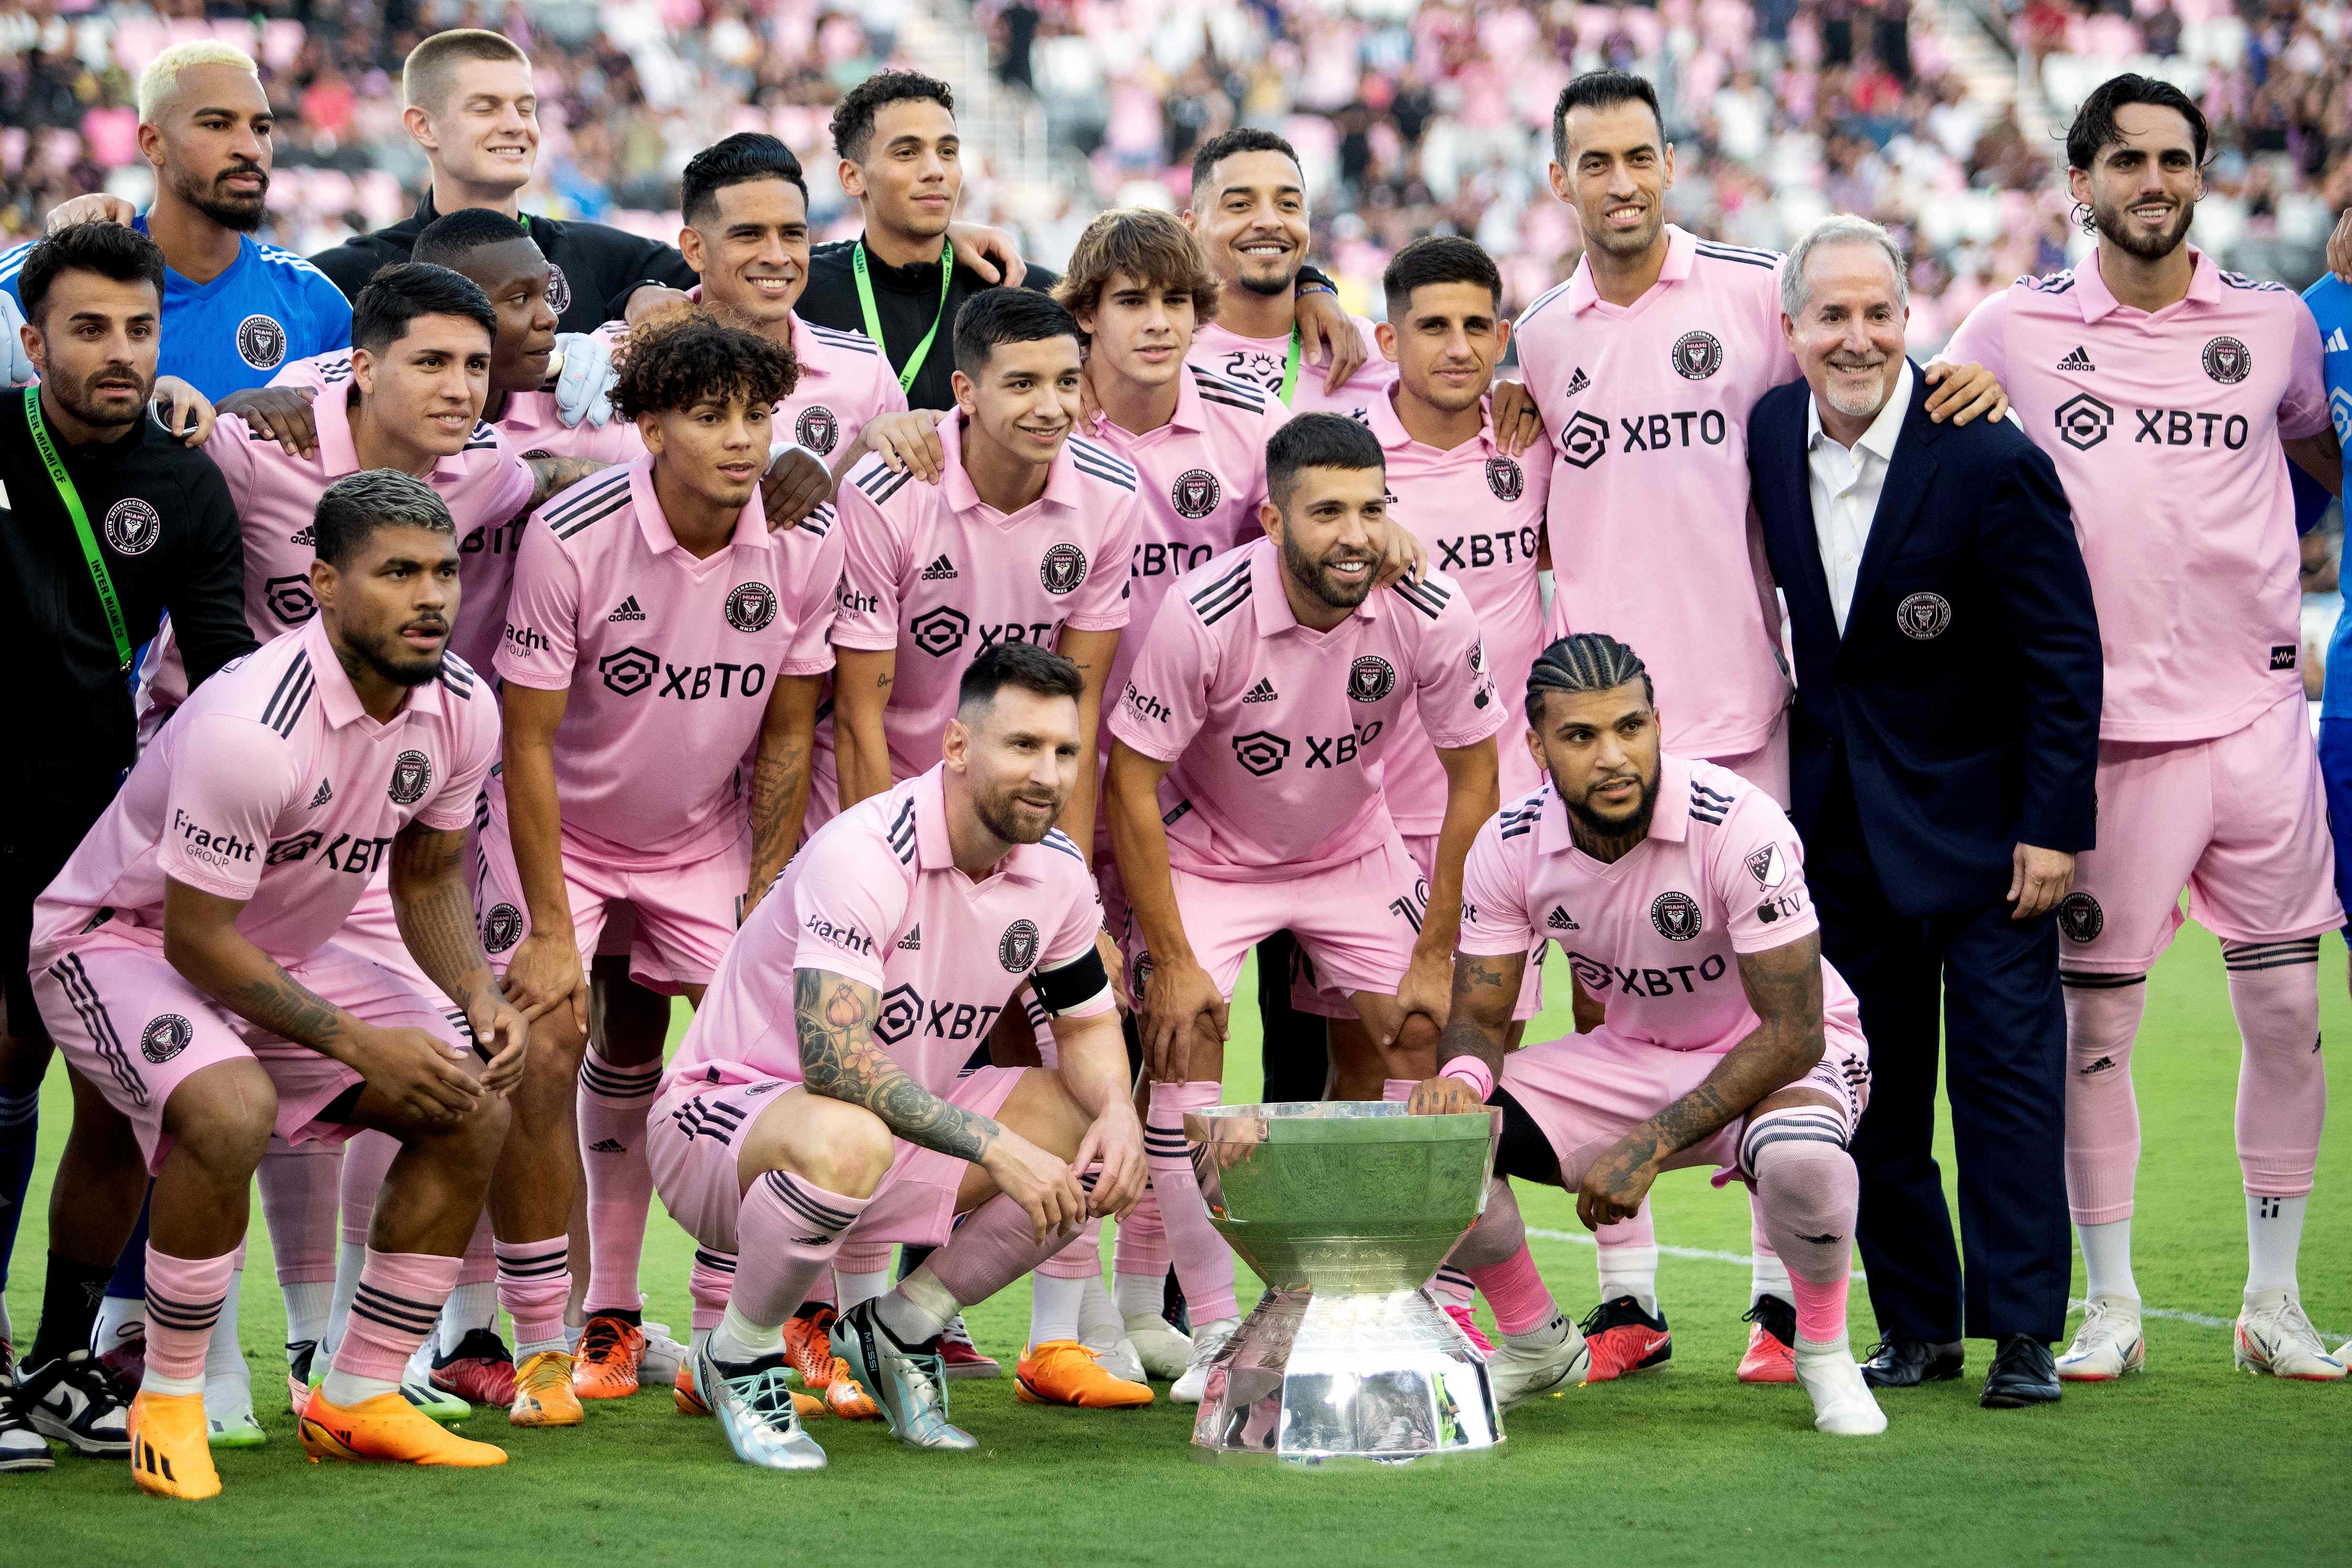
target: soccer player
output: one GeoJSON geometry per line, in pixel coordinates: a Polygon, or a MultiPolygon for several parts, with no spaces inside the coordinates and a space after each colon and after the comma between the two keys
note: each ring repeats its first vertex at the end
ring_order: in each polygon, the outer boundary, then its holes
{"type": "Polygon", "coordinates": [[[498,721],[480,680],[446,648],[459,596],[458,553],[449,510],[429,486],[405,475],[369,470],[330,487],[315,512],[314,618],[200,688],[142,757],[117,798],[36,907],[32,956],[36,999],[76,1073],[94,1084],[153,1173],[146,1370],[129,1420],[132,1478],[142,1491],[192,1500],[218,1493],[202,1398],[205,1346],[246,1232],[248,1186],[272,1130],[290,1142],[341,1139],[362,1125],[394,1134],[406,1148],[377,1214],[352,1327],[300,1428],[310,1456],[472,1467],[503,1463],[504,1451],[443,1432],[397,1394],[399,1373],[447,1293],[496,1161],[528,1040],[523,1019],[503,998],[474,932],[461,853],[477,792],[498,756],[498,721]],[[388,865],[403,938],[463,1020],[332,940],[380,862],[388,865]]]}
{"type": "MultiPolygon", "coordinates": [[[[1091,728],[1085,676],[1072,662],[1031,643],[1003,641],[964,665],[940,739],[942,761],[846,810],[814,836],[744,926],[668,1071],[649,1127],[662,1201],[704,1248],[741,1259],[720,1322],[697,1352],[697,1378],[739,1458],[768,1469],[816,1469],[826,1457],[801,1428],[787,1385],[782,1328],[848,1235],[943,1245],[890,1293],[856,1305],[833,1322],[833,1343],[874,1392],[892,1433],[913,1448],[971,1449],[977,1440],[951,1424],[939,1339],[950,1319],[1044,1261],[1091,1214],[1123,1213],[1141,1192],[1146,1168],[1112,991],[1096,941],[1101,915],[1079,847],[1054,825],[1084,780],[1091,728]],[[1059,1069],[963,1067],[1025,978],[1055,1021],[1059,1069]]],[[[1021,1366],[1023,1398],[1039,1398],[1075,1346],[1034,1346],[1021,1366]]]]}
{"type": "MultiPolygon", "coordinates": [[[[1376,1098],[1382,1078],[1421,1078],[1430,1072],[1448,958],[1460,913],[1462,856],[1496,800],[1494,736],[1506,723],[1466,595],[1444,574],[1373,588],[1388,531],[1384,453],[1369,428],[1344,416],[1318,413],[1295,416],[1269,443],[1263,538],[1180,578],[1155,617],[1108,723],[1108,819],[1129,910],[1120,938],[1142,1019],[1152,1174],[1171,1248],[1195,1278],[1232,1265],[1203,1207],[1181,1131],[1182,1113],[1218,1103],[1229,995],[1250,946],[1276,930],[1291,929],[1326,982],[1347,992],[1379,1055],[1339,1062],[1341,1098],[1376,1098]],[[1415,708],[1449,786],[1433,875],[1424,877],[1404,847],[1378,785],[1402,715],[1415,708]]],[[[1211,1364],[1237,1323],[1230,1294],[1197,1299],[1187,1287],[1194,1324],[1192,1364],[1171,1398],[1197,1403],[1211,1364]]]]}
{"type": "Polygon", "coordinates": [[[1481,828],[1463,875],[1464,907],[1441,1069],[1412,1094],[1417,1114],[1501,1107],[1504,1116],[1489,1204],[1454,1256],[1489,1299],[1504,1342],[1487,1364],[1504,1406],[1584,1377],[1586,1347],[1537,1275],[1507,1176],[1559,1186],[1578,1195],[1578,1217],[1591,1229],[1632,1215],[1662,1171],[1711,1164],[1747,1182],[1796,1295],[1795,1380],[1806,1388],[1821,1432],[1874,1435],[1886,1426],[1850,1351],[1845,1313],[1859,1183],[1846,1145],[1866,1103],[1870,1067],[1854,997],[1822,956],[1796,832],[1768,793],[1726,768],[1664,752],[1654,686],[1633,650],[1601,632],[1556,640],[1536,661],[1526,687],[1530,746],[1549,778],[1481,828]],[[1553,940],[1610,1013],[1601,1028],[1507,1055],[1503,1045],[1531,946],[1553,940]]]}
{"type": "Polygon", "coordinates": [[[2077,858],[2074,888],[2058,906],[2071,1075],[2066,1112],[2068,1193],[2088,1277],[2086,1317],[2057,1370],[2070,1381],[2107,1380],[2145,1366],[2143,1313],[2130,1263],[2130,1224],[2140,1139],[2129,1061],[2146,1000],[2145,977],[2178,929],[2184,885],[2191,915],[2221,937],[2231,1005],[2243,1041],[2236,1127],[2247,1217],[2249,1266],[2233,1351],[2238,1367],[2294,1378],[2341,1379],[2346,1364],[2326,1354],[2300,1303],[2296,1263],[2326,1106],[2316,1011],[2319,937],[2341,926],[2326,801],[2301,684],[2297,542],[2284,440],[2316,475],[2338,473],[2315,322],[2290,289],[2224,272],[2186,239],[2202,188],[2209,127],[2198,105],[2168,82],[2126,73],[2086,97],[2067,133],[2068,186],[2097,243],[2084,265],[1991,295],[1967,319],[1949,351],[1982,361],[2011,389],[2025,429],[2054,460],[2081,534],[2105,651],[2098,779],[2099,845],[2077,858]]]}
{"type": "Polygon", "coordinates": [[[517,1326],[517,1425],[564,1425],[582,1419],[580,1400],[634,1394],[645,1343],[636,1277],[652,1178],[644,1163],[645,1115],[659,1074],[667,1014],[614,1009],[583,1068],[583,967],[617,910],[634,913],[636,983],[699,1003],[743,915],[759,903],[798,840],[816,704],[827,671],[843,542],[829,508],[790,529],[770,530],[758,497],[775,406],[793,388],[792,354],[766,340],[703,319],[654,329],[632,346],[612,391],[617,414],[635,423],[648,455],[589,481],[525,529],[497,669],[504,683],[505,763],[481,842],[485,941],[506,951],[508,985],[520,997],[553,1005],[533,1028],[547,1070],[533,1069],[507,1157],[529,1188],[499,1198],[501,1290],[517,1326]],[[565,1142],[575,1072],[587,1172],[592,1270],[577,1364],[562,1334],[571,1159],[565,1142]],[[740,764],[757,748],[747,789],[740,764]]]}

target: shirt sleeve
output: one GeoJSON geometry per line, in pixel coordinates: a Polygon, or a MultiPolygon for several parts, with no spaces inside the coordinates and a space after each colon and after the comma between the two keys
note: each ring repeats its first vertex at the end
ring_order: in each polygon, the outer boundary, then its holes
{"type": "Polygon", "coordinates": [[[886,985],[882,952],[896,936],[911,901],[911,887],[904,874],[877,874],[877,863],[896,864],[895,859],[869,831],[850,831],[828,834],[802,851],[806,863],[797,878],[792,913],[797,933],[793,968],[826,970],[880,989],[886,985]]]}
{"type": "Polygon", "coordinates": [[[1210,685],[1219,669],[1221,647],[1189,603],[1175,599],[1183,590],[1181,581],[1154,618],[1129,673],[1127,689],[1115,696],[1107,719],[1113,737],[1139,753],[1161,762],[1174,763],[1202,727],[1208,716],[1210,685]]]}
{"type": "Polygon", "coordinates": [[[2322,341],[2315,315],[2297,299],[2291,309],[2292,337],[2289,381],[2276,413],[2283,437],[2298,439],[2317,434],[2330,426],[2329,401],[2326,382],[2322,341]]]}
{"type": "Polygon", "coordinates": [[[639,240],[615,229],[613,233],[625,244],[634,240],[634,248],[621,248],[615,258],[614,274],[618,278],[615,292],[606,303],[605,313],[608,319],[625,319],[627,302],[638,288],[650,281],[685,291],[698,287],[700,278],[675,246],[659,241],[639,240]]]}
{"type": "Polygon", "coordinates": [[[229,661],[254,649],[256,643],[245,618],[243,543],[238,518],[226,485],[215,465],[192,462],[185,508],[175,521],[181,536],[165,598],[174,640],[182,653],[191,691],[229,661]]]}
{"type": "MultiPolygon", "coordinates": [[[[1455,946],[1458,952],[1478,956],[1527,955],[1535,946],[1536,937],[1518,878],[1513,874],[1510,853],[1502,836],[1504,818],[1500,813],[1482,826],[1465,860],[1462,916],[1455,946]]],[[[1524,831],[1533,831],[1532,821],[1524,831]]]]}
{"type": "Polygon", "coordinates": [[[1722,904],[1734,949],[1742,954],[1764,951],[1789,944],[1818,930],[1819,922],[1804,880],[1802,846],[1790,822],[1778,805],[1759,789],[1746,789],[1716,833],[1708,876],[1722,904]]]}
{"type": "MultiPolygon", "coordinates": [[[[1495,688],[1478,622],[1460,584],[1448,582],[1452,595],[1423,640],[1415,674],[1416,702],[1431,743],[1444,749],[1469,746],[1499,733],[1508,718],[1508,706],[1495,688]]],[[[1398,602],[1391,607],[1396,613],[1419,615],[1409,603],[1398,602]]]]}
{"type": "Polygon", "coordinates": [[[230,714],[205,714],[175,721],[195,727],[183,737],[168,787],[163,831],[157,847],[158,866],[168,877],[215,896],[240,901],[249,899],[259,883],[273,828],[306,783],[293,745],[267,726],[230,714]]]}
{"type": "MultiPolygon", "coordinates": [[[[895,650],[898,642],[898,595],[905,567],[906,544],[893,522],[854,481],[874,465],[880,466],[879,457],[867,457],[854,467],[838,488],[835,504],[839,516],[835,529],[843,535],[838,612],[832,627],[831,640],[837,648],[877,652],[895,650]]],[[[920,480],[908,479],[907,485],[920,485],[920,480]]]]}
{"type": "Polygon", "coordinates": [[[538,481],[528,462],[513,450],[503,434],[492,427],[498,440],[493,469],[485,485],[484,498],[475,523],[494,528],[510,521],[528,506],[538,481]]]}
{"type": "Polygon", "coordinates": [[[1087,578],[1073,597],[1065,626],[1076,631],[1117,630],[1126,626],[1129,621],[1129,564],[1133,559],[1138,529],[1139,497],[1125,491],[1116,505],[1111,527],[1102,535],[1087,578]]]}
{"type": "Polygon", "coordinates": [[[222,414],[217,417],[213,433],[202,448],[224,482],[234,510],[239,512],[251,504],[257,489],[257,464],[252,452],[255,437],[250,426],[238,415],[222,414]]]}
{"type": "Polygon", "coordinates": [[[445,691],[444,703],[457,713],[457,753],[440,789],[418,810],[416,820],[434,829],[446,831],[462,831],[474,823],[478,800],[500,754],[500,727],[494,692],[488,682],[477,680],[469,696],[461,699],[445,691]]]}
{"type": "Polygon", "coordinates": [[[821,538],[815,538],[802,581],[793,633],[775,669],[778,675],[815,675],[831,671],[836,664],[830,640],[838,612],[845,538],[837,513],[830,507],[821,507],[811,519],[829,525],[821,538]]]}
{"type": "Polygon", "coordinates": [[[2008,382],[2005,350],[2009,292],[2005,288],[1984,298],[1970,312],[1937,358],[1957,364],[1980,363],[2005,387],[2008,382]]]}
{"type": "MultiPolygon", "coordinates": [[[[1096,940],[1105,923],[1092,875],[1075,863],[1071,866],[1072,889],[1061,921],[1050,936],[1034,972],[1043,977],[1086,961],[1096,950],[1096,940]]],[[[1097,994],[1053,1014],[1059,1019],[1080,1019],[1108,1012],[1117,1006],[1113,990],[1107,979],[1097,994]]]]}
{"type": "Polygon", "coordinates": [[[577,618],[582,589],[579,569],[544,523],[525,528],[515,565],[504,635],[496,657],[497,673],[505,679],[539,690],[568,690],[577,662],[577,618]]]}

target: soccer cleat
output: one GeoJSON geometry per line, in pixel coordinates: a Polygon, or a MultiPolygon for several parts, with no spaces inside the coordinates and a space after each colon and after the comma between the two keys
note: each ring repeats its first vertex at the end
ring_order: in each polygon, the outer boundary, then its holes
{"type": "Polygon", "coordinates": [[[1530,1343],[1538,1330],[1526,1336],[1504,1335],[1486,1364],[1497,1408],[1506,1411],[1535,1396],[1589,1381],[1591,1359],[1589,1341],[1563,1314],[1554,1320],[1553,1326],[1560,1330],[1560,1339],[1550,1344],[1530,1343]]]}
{"type": "Polygon", "coordinates": [[[1493,1355],[1494,1343],[1477,1327],[1468,1304],[1460,1302],[1446,1302],[1443,1310],[1483,1359],[1493,1355]]]}
{"type": "Polygon", "coordinates": [[[0,1387],[0,1473],[49,1469],[54,1467],[54,1458],[45,1440],[20,1411],[4,1385],[0,1387]]]}
{"type": "Polygon", "coordinates": [[[1060,1340],[1025,1350],[1016,1367],[1017,1398],[1024,1403],[1053,1404],[1092,1409],[1125,1409],[1150,1405],[1154,1396],[1147,1384],[1117,1378],[1104,1369],[1097,1353],[1076,1340],[1060,1340]]]}
{"type": "Polygon", "coordinates": [[[640,1385],[673,1384],[678,1370],[687,1364],[689,1357],[688,1348],[673,1338],[667,1325],[654,1321],[642,1323],[645,1346],[639,1371],[640,1385]]]}
{"type": "Polygon", "coordinates": [[[2145,1345],[2140,1303],[2136,1298],[2103,1293],[2087,1301],[2084,1320],[2068,1349],[2056,1361],[2057,1376],[2063,1381],[2092,1382],[2113,1380],[2129,1373],[2145,1371],[2145,1345]]]}
{"type": "Polygon", "coordinates": [[[831,1304],[812,1303],[814,1310],[788,1320],[782,1327],[785,1358],[807,1391],[820,1401],[824,1411],[846,1420],[879,1419],[881,1412],[872,1397],[851,1373],[847,1363],[834,1354],[829,1334],[837,1313],[831,1304]]]}
{"type": "Polygon", "coordinates": [[[709,1406],[702,1397],[695,1381],[695,1354],[690,1352],[687,1359],[680,1364],[673,1381],[674,1407],[679,1414],[698,1416],[709,1416],[711,1413],[709,1406]]]}
{"type": "Polygon", "coordinates": [[[572,1383],[572,1356],[567,1353],[545,1350],[527,1357],[516,1373],[516,1394],[509,1409],[509,1423],[521,1427],[552,1427],[576,1425],[584,1420],[584,1412],[572,1383]]]}
{"type": "Polygon", "coordinates": [[[2346,1363],[2327,1354],[2295,1294],[2282,1286],[2249,1292],[2236,1323],[2234,1364],[2238,1369],[2291,1379],[2323,1381],[2343,1379],[2347,1374],[2346,1363]]]}
{"type": "Polygon", "coordinates": [[[939,1337],[910,1347],[898,1340],[877,1316],[875,1301],[869,1301],[835,1318],[831,1327],[831,1347],[869,1387],[891,1432],[909,1447],[945,1449],[977,1448],[977,1439],[950,1423],[946,1377],[939,1337]]]}
{"type": "Polygon", "coordinates": [[[1591,1353],[1588,1383],[1611,1381],[1627,1373],[1654,1369],[1670,1360],[1672,1352],[1670,1330],[1662,1312],[1654,1315],[1643,1310],[1636,1298],[1629,1294],[1601,1302],[1579,1325],[1591,1353]]]}
{"type": "Polygon", "coordinates": [[[1122,1333],[1107,1348],[1087,1347],[1093,1350],[1105,1372],[1115,1379],[1139,1385],[1147,1385],[1149,1380],[1139,1354],[1131,1342],[1122,1333]]]}
{"type": "Polygon", "coordinates": [[[515,1367],[510,1352],[494,1330],[476,1328],[463,1335],[455,1350],[446,1354],[436,1354],[428,1378],[433,1386],[472,1404],[492,1407],[511,1406],[515,1397],[515,1367]]]}
{"type": "Polygon", "coordinates": [[[486,1468],[505,1464],[508,1457],[504,1449],[452,1433],[426,1416],[399,1391],[380,1395],[348,1407],[334,1405],[321,1391],[314,1390],[298,1431],[302,1447],[313,1464],[328,1458],[356,1462],[386,1462],[451,1468],[486,1468]]]}
{"type": "MultiPolygon", "coordinates": [[[[16,1406],[37,1433],[48,1439],[64,1443],[85,1458],[121,1458],[130,1453],[129,1408],[132,1397],[100,1360],[79,1349],[35,1368],[18,1368],[15,1388],[16,1406]]],[[[205,1433],[200,1396],[197,1399],[196,1434],[200,1442],[205,1433]]]]}
{"type": "Polygon", "coordinates": [[[259,1448],[267,1443],[267,1435],[258,1423],[253,1409],[248,1389],[245,1390],[241,1398],[228,1402],[223,1415],[214,1415],[208,1406],[206,1421],[208,1446],[214,1448],[238,1449],[259,1448]]]}
{"type": "Polygon", "coordinates": [[[1738,1367],[1737,1380],[1743,1384],[1790,1384],[1798,1381],[1794,1362],[1795,1318],[1793,1304],[1780,1297],[1769,1293],[1758,1298],[1743,1318],[1752,1325],[1747,1350],[1738,1367]]]}
{"type": "Polygon", "coordinates": [[[1160,1315],[1147,1312],[1125,1319],[1126,1341],[1131,1344],[1148,1378],[1171,1382],[1182,1376],[1190,1365],[1192,1345],[1191,1337],[1177,1331],[1160,1315]]]}
{"type": "Polygon", "coordinates": [[[1790,1353],[1791,1379],[1803,1385],[1813,1407],[1815,1430],[1834,1436],[1867,1436],[1884,1433],[1888,1423],[1842,1339],[1833,1350],[1815,1348],[1804,1354],[1790,1353]]]}
{"type": "Polygon", "coordinates": [[[117,1343],[98,1358],[121,1388],[136,1392],[142,1382],[145,1364],[143,1322],[121,1324],[117,1343]]]}
{"type": "Polygon", "coordinates": [[[215,1497],[222,1489],[207,1444],[206,1421],[201,1394],[163,1395],[142,1392],[135,1396],[127,1412],[128,1448],[134,1481],[140,1490],[153,1495],[194,1500],[215,1497]]]}
{"type": "Polygon", "coordinates": [[[1239,1325],[1239,1320],[1229,1318],[1195,1325],[1192,1337],[1192,1351],[1186,1372],[1171,1386],[1169,1396],[1172,1404],[1199,1405],[1205,1396],[1208,1375],[1239,1325]]]}
{"type": "Polygon", "coordinates": [[[288,1372],[287,1377],[289,1412],[299,1419],[302,1414],[312,1386],[311,1369],[316,1358],[318,1345],[315,1340],[287,1343],[288,1372]]]}
{"type": "Polygon", "coordinates": [[[404,1382],[398,1385],[397,1393],[420,1414],[440,1424],[450,1425],[465,1419],[473,1414],[472,1407],[467,1402],[427,1383],[404,1382]]]}
{"type": "Polygon", "coordinates": [[[994,1379],[1002,1376],[1002,1364],[978,1351],[959,1312],[940,1337],[940,1356],[950,1379],[994,1379]]]}
{"type": "Polygon", "coordinates": [[[796,1397],[788,1384],[789,1363],[781,1353],[746,1364],[719,1364],[709,1353],[707,1340],[692,1359],[697,1388],[709,1390],[708,1406],[738,1458],[746,1464],[772,1469],[807,1470],[825,1468],[825,1452],[803,1431],[796,1397]]]}
{"type": "Polygon", "coordinates": [[[597,1314],[587,1318],[576,1350],[572,1375],[573,1388],[582,1400],[624,1398],[637,1393],[646,1340],[641,1327],[609,1314],[597,1314]]]}

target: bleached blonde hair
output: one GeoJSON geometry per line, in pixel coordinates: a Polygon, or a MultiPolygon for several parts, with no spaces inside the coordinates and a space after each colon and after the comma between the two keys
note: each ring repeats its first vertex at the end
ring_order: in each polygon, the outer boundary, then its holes
{"type": "Polygon", "coordinates": [[[142,122],[152,122],[172,97],[184,72],[194,68],[216,65],[236,67],[258,80],[257,65],[247,53],[217,40],[205,39],[181,43],[168,47],[153,58],[141,74],[136,93],[136,109],[142,122]]]}

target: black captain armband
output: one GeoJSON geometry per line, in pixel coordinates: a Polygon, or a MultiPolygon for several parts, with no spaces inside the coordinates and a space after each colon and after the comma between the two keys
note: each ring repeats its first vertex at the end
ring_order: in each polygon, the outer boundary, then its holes
{"type": "Polygon", "coordinates": [[[1098,948],[1090,945],[1082,956],[1052,971],[1034,972],[1032,981],[1035,995],[1049,1015],[1059,1016],[1095,998],[1109,986],[1108,977],[1098,948]]]}

